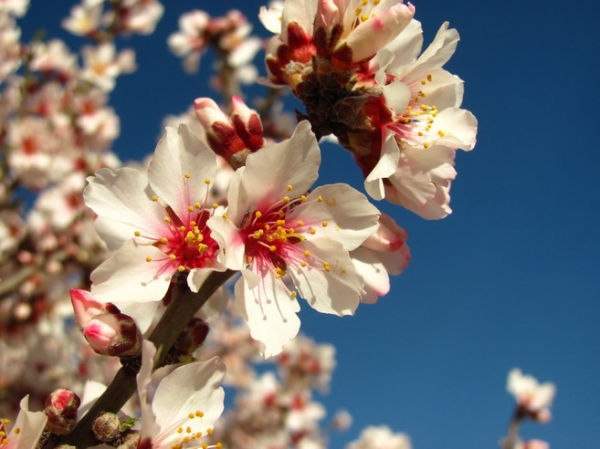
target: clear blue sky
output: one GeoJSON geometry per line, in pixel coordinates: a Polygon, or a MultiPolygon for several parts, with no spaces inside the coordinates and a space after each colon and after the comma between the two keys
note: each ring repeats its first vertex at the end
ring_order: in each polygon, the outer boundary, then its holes
{"type": "MultiPolygon", "coordinates": [[[[462,35],[456,55],[446,67],[466,81],[464,106],[480,119],[478,143],[473,153],[457,155],[458,178],[451,189],[454,214],[442,221],[427,222],[398,208],[378,203],[409,231],[413,258],[410,268],[393,282],[392,293],[373,306],[360,306],[356,316],[342,319],[313,313],[308,306],[302,309],[303,331],[318,340],[336,344],[338,365],[330,395],[323,399],[330,412],[346,407],[354,417],[353,428],[332,440],[332,447],[340,448],[369,424],[383,424],[410,434],[415,449],[494,449],[504,433],[514,401],[505,391],[506,374],[513,366],[558,385],[553,421],[549,426],[525,425],[523,435],[547,440],[553,449],[596,449],[600,447],[600,205],[598,136],[600,7],[596,1],[499,2],[490,0],[414,1],[428,43],[443,21],[448,20],[462,35]]],[[[123,159],[139,159],[153,150],[163,116],[184,111],[196,96],[218,96],[208,90],[206,77],[183,75],[179,61],[167,51],[166,36],[176,30],[179,14],[198,7],[218,16],[237,6],[255,23],[257,32],[267,36],[256,18],[261,1],[211,2],[180,0],[166,3],[166,13],[152,37],[131,37],[125,44],[137,49],[139,72],[120,78],[111,101],[121,118],[122,135],[114,148],[123,159]]],[[[44,26],[50,37],[67,37],[57,24],[68,15],[70,3],[33,0],[30,13],[21,23],[25,37],[44,26]]],[[[338,148],[328,147],[324,150],[323,182],[339,182],[342,170],[360,187],[360,174],[351,159],[338,148]]],[[[78,48],[85,41],[70,39],[78,48]]]]}

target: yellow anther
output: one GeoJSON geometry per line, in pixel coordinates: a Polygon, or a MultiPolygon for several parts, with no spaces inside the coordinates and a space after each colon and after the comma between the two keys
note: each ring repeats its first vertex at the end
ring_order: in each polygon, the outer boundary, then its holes
{"type": "Polygon", "coordinates": [[[424,148],[429,148],[430,146],[430,144],[426,142],[426,143],[423,144],[424,148]]]}
{"type": "Polygon", "coordinates": [[[304,224],[304,222],[300,220],[298,220],[296,224],[298,226],[303,226],[304,224]]]}
{"type": "Polygon", "coordinates": [[[184,232],[186,229],[186,227],[182,225],[182,226],[179,227],[180,232],[184,232]]]}
{"type": "Polygon", "coordinates": [[[215,446],[216,448],[217,449],[222,449],[222,443],[218,442],[217,442],[215,446]]]}
{"type": "Polygon", "coordinates": [[[277,226],[282,226],[286,224],[285,220],[277,220],[276,223],[277,226]]]}
{"type": "Polygon", "coordinates": [[[177,433],[182,433],[183,432],[183,428],[181,427],[180,426],[177,430],[177,433]]]}
{"type": "Polygon", "coordinates": [[[214,209],[218,208],[218,204],[216,203],[214,203],[210,206],[214,209]]]}
{"type": "Polygon", "coordinates": [[[316,230],[312,229],[308,231],[310,232],[309,233],[313,235],[316,234],[316,230]]]}
{"type": "Polygon", "coordinates": [[[432,80],[432,75],[430,74],[427,75],[427,79],[430,83],[432,80]]]}
{"type": "Polygon", "coordinates": [[[421,81],[422,86],[423,85],[426,85],[427,83],[427,79],[426,81],[425,79],[421,81]]]}
{"type": "Polygon", "coordinates": [[[308,264],[304,261],[303,260],[300,264],[302,267],[306,267],[307,265],[308,264]]]}
{"type": "Polygon", "coordinates": [[[319,202],[322,202],[323,200],[322,196],[319,195],[317,198],[318,203],[319,202]]]}
{"type": "Polygon", "coordinates": [[[283,199],[284,202],[289,202],[290,200],[289,196],[284,196],[283,199]]]}
{"type": "Polygon", "coordinates": [[[208,444],[206,443],[202,444],[202,449],[206,449],[208,448],[208,444]]]}
{"type": "Polygon", "coordinates": [[[201,208],[201,204],[197,202],[197,203],[194,204],[194,208],[196,209],[200,209],[201,208]]]}
{"type": "Polygon", "coordinates": [[[368,20],[369,18],[369,16],[365,14],[361,15],[361,21],[364,22],[368,20]]]}
{"type": "Polygon", "coordinates": [[[142,234],[138,231],[134,231],[134,235],[137,237],[138,237],[142,234]]]}
{"type": "Polygon", "coordinates": [[[262,216],[262,212],[257,210],[256,212],[255,210],[255,214],[254,214],[256,218],[261,218],[262,216]]]}
{"type": "Polygon", "coordinates": [[[174,254],[170,254],[172,255],[169,255],[169,259],[173,261],[174,259],[175,261],[176,257],[174,254]]]}
{"type": "Polygon", "coordinates": [[[210,259],[206,259],[205,261],[205,265],[207,266],[211,266],[212,265],[212,261],[210,259]]]}
{"type": "Polygon", "coordinates": [[[169,217],[165,217],[164,220],[165,222],[170,224],[171,223],[171,219],[169,217]]]}
{"type": "Polygon", "coordinates": [[[358,8],[355,9],[355,16],[357,16],[357,17],[362,13],[362,9],[358,7],[358,8]]]}
{"type": "Polygon", "coordinates": [[[380,2],[380,0],[374,0],[373,3],[375,6],[379,4],[380,2]]]}
{"type": "Polygon", "coordinates": [[[185,179],[190,179],[191,177],[192,176],[188,173],[185,173],[184,176],[185,179]]]}
{"type": "Polygon", "coordinates": [[[412,111],[412,106],[407,106],[406,109],[410,111],[411,109],[412,111]]]}
{"type": "Polygon", "coordinates": [[[323,221],[322,224],[323,227],[326,227],[328,225],[328,221],[323,221]]]}
{"type": "Polygon", "coordinates": [[[264,226],[265,230],[269,230],[271,227],[270,225],[266,224],[264,226]]]}
{"type": "Polygon", "coordinates": [[[426,111],[428,110],[428,106],[424,105],[421,105],[420,108],[421,110],[426,111]]]}
{"type": "Polygon", "coordinates": [[[212,182],[211,181],[209,178],[206,178],[204,181],[205,184],[208,185],[212,182]]]}
{"type": "Polygon", "coordinates": [[[190,226],[194,227],[198,224],[194,221],[191,221],[190,224],[190,226]]]}
{"type": "Polygon", "coordinates": [[[155,195],[151,197],[151,199],[153,202],[157,202],[158,201],[158,197],[155,195]]]}
{"type": "Polygon", "coordinates": [[[21,432],[20,428],[14,428],[13,431],[15,434],[15,435],[19,435],[21,432]]]}
{"type": "MultiPolygon", "coordinates": [[[[187,427],[186,429],[186,433],[191,433],[192,430],[191,427],[187,427]]],[[[189,414],[192,415],[191,418],[195,417],[194,416],[193,414],[189,414]]]]}
{"type": "Polygon", "coordinates": [[[208,435],[212,435],[213,434],[213,430],[214,429],[211,428],[207,429],[207,431],[208,435]]]}
{"type": "Polygon", "coordinates": [[[152,260],[153,259],[149,256],[145,258],[146,262],[151,262],[152,260]]]}
{"type": "Polygon", "coordinates": [[[283,211],[279,211],[278,214],[279,217],[281,217],[285,216],[285,213],[283,211]]]}
{"type": "Polygon", "coordinates": [[[424,133],[420,131],[419,130],[418,135],[422,137],[424,134],[424,133]]]}
{"type": "Polygon", "coordinates": [[[197,248],[199,253],[202,254],[208,249],[208,245],[200,243],[197,248]]]}
{"type": "Polygon", "coordinates": [[[293,291],[289,294],[291,294],[291,296],[295,298],[296,296],[297,298],[297,292],[295,291],[293,291]]]}
{"type": "Polygon", "coordinates": [[[330,266],[328,262],[323,262],[323,266],[326,272],[329,272],[330,270],[330,266]]]}
{"type": "Polygon", "coordinates": [[[301,202],[307,201],[305,200],[307,199],[305,195],[303,195],[299,198],[301,202]]]}
{"type": "Polygon", "coordinates": [[[177,269],[179,271],[177,272],[181,272],[185,271],[185,267],[183,265],[179,265],[177,269]]]}
{"type": "Polygon", "coordinates": [[[192,206],[188,206],[187,210],[190,212],[192,212],[194,209],[194,207],[192,206]]]}
{"type": "Polygon", "coordinates": [[[286,189],[287,191],[291,191],[293,189],[292,185],[288,184],[286,187],[286,189]]]}
{"type": "Polygon", "coordinates": [[[261,238],[262,234],[260,231],[255,231],[253,234],[253,238],[257,240],[261,238]]]}
{"type": "Polygon", "coordinates": [[[228,215],[227,212],[224,212],[222,215],[223,218],[228,219],[228,215]]]}
{"type": "Polygon", "coordinates": [[[273,252],[276,251],[277,247],[275,245],[271,245],[269,248],[269,250],[273,252]]]}
{"type": "Polygon", "coordinates": [[[168,241],[169,240],[165,237],[161,238],[161,243],[166,244],[168,241]]]}
{"type": "Polygon", "coordinates": [[[200,418],[204,416],[204,413],[201,411],[196,411],[195,414],[195,416],[200,417],[200,418]]]}
{"type": "Polygon", "coordinates": [[[305,257],[310,257],[311,255],[310,251],[306,250],[305,250],[303,254],[304,254],[305,257]]]}

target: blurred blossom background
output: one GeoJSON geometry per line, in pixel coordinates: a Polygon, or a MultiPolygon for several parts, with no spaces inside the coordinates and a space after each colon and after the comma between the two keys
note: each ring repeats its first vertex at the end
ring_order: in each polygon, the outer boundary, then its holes
{"type": "MultiPolygon", "coordinates": [[[[451,190],[453,214],[440,221],[426,221],[409,212],[384,202],[376,204],[408,231],[412,257],[410,268],[393,280],[391,293],[374,305],[361,305],[355,316],[341,318],[318,314],[305,306],[302,312],[302,331],[320,342],[332,343],[337,349],[337,367],[329,394],[318,398],[331,414],[346,408],[354,421],[347,432],[330,436],[332,449],[357,438],[364,426],[384,424],[409,434],[415,449],[499,447],[515,401],[506,391],[506,375],[514,367],[558,386],[550,425],[524,424],[522,438],[539,438],[549,442],[552,448],[599,448],[600,408],[600,190],[597,185],[600,156],[597,145],[600,63],[596,50],[600,42],[600,5],[592,1],[497,2],[490,0],[414,1],[425,35],[427,45],[445,20],[462,36],[457,51],[445,68],[465,80],[464,108],[473,112],[480,122],[476,150],[456,156],[458,176],[451,190]]],[[[257,19],[262,0],[216,2],[180,0],[164,3],[165,13],[154,34],[117,40],[119,46],[136,50],[137,73],[120,77],[110,102],[121,119],[121,134],[113,148],[122,160],[141,160],[153,151],[166,116],[184,113],[196,97],[211,97],[219,102],[219,93],[210,87],[212,53],[203,54],[197,74],[185,74],[180,60],[168,50],[167,37],[177,31],[179,15],[197,8],[219,17],[236,7],[254,24],[252,36],[271,37],[257,19]]],[[[64,40],[75,51],[89,42],[69,34],[59,25],[75,3],[32,0],[28,14],[18,22],[26,43],[39,31],[64,40]]],[[[324,143],[320,184],[347,181],[362,190],[362,176],[349,153],[334,144],[324,143]]],[[[245,98],[250,106],[266,91],[260,86],[244,87],[245,98]]],[[[303,108],[290,94],[285,101],[287,112],[303,108]]],[[[260,75],[265,76],[262,51],[254,61],[260,75]]]]}

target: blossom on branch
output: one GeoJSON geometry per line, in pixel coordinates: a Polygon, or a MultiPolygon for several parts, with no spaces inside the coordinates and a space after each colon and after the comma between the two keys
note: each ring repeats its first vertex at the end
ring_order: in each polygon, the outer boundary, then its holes
{"type": "Polygon", "coordinates": [[[88,178],[89,185],[84,192],[85,203],[99,216],[96,222],[97,231],[114,254],[91,274],[93,296],[102,302],[123,303],[140,303],[160,301],[164,297],[173,276],[179,274],[186,277],[190,290],[197,292],[210,271],[226,269],[217,259],[219,248],[205,222],[218,210],[218,206],[209,203],[209,192],[216,174],[216,161],[214,153],[194,134],[184,124],[177,129],[167,126],[166,133],[158,144],[147,175],[129,168],[99,170],[94,177],[88,178]]]}
{"type": "Polygon", "coordinates": [[[533,377],[529,375],[523,375],[520,369],[516,368],[509,372],[507,383],[507,391],[515,397],[518,409],[516,413],[542,423],[550,422],[551,416],[550,408],[556,392],[555,384],[548,382],[541,384],[533,377]]]}
{"type": "Polygon", "coordinates": [[[225,263],[229,269],[241,270],[242,277],[235,286],[237,312],[248,322],[252,337],[264,344],[263,353],[265,357],[278,354],[286,342],[297,334],[300,323],[296,313],[300,308],[295,296],[299,293],[316,310],[341,316],[353,314],[364,292],[362,278],[356,271],[348,253],[356,248],[376,230],[379,212],[362,194],[345,184],[327,185],[308,191],[317,178],[320,161],[319,147],[307,121],[302,121],[289,140],[265,147],[247,157],[246,165],[236,171],[229,188],[227,212],[208,221],[214,236],[224,249],[225,263]],[[296,290],[291,290],[283,279],[290,279],[296,290]]]}

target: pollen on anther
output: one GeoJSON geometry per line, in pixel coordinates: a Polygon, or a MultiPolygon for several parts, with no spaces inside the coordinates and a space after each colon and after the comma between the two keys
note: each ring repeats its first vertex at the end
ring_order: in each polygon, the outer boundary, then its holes
{"type": "Polygon", "coordinates": [[[284,202],[288,202],[290,201],[290,197],[288,196],[284,196],[283,199],[284,202]]]}
{"type": "Polygon", "coordinates": [[[310,228],[309,233],[312,235],[316,234],[316,230],[315,229],[311,229],[310,228]]]}
{"type": "Polygon", "coordinates": [[[171,223],[171,219],[169,217],[165,217],[164,220],[165,222],[170,224],[171,223]]]}
{"type": "Polygon", "coordinates": [[[424,148],[429,148],[430,146],[430,144],[426,142],[426,143],[423,144],[424,148]]]}
{"type": "Polygon", "coordinates": [[[205,184],[209,185],[211,182],[212,181],[208,178],[207,177],[204,181],[205,184]]]}
{"type": "Polygon", "coordinates": [[[310,257],[311,253],[309,252],[311,251],[305,250],[303,254],[304,254],[305,257],[310,257]]]}
{"type": "Polygon", "coordinates": [[[291,191],[293,188],[291,184],[289,184],[286,186],[286,190],[288,191],[291,191]]]}
{"type": "Polygon", "coordinates": [[[307,201],[305,200],[307,199],[305,195],[303,195],[299,198],[301,202],[307,201]]]}
{"type": "Polygon", "coordinates": [[[427,75],[427,79],[430,83],[432,80],[432,75],[430,74],[427,75]]]}
{"type": "Polygon", "coordinates": [[[191,177],[192,176],[188,173],[185,173],[184,176],[185,179],[190,179],[191,177]]]}
{"type": "Polygon", "coordinates": [[[190,212],[192,212],[194,209],[194,207],[192,206],[188,206],[187,210],[190,212]]]}
{"type": "Polygon", "coordinates": [[[195,203],[194,206],[195,209],[199,209],[201,208],[201,204],[199,203],[195,203]]]}
{"type": "Polygon", "coordinates": [[[255,216],[256,218],[260,218],[262,217],[262,213],[259,211],[255,211],[255,216]]]}
{"type": "Polygon", "coordinates": [[[214,434],[213,433],[213,429],[212,428],[208,428],[210,429],[207,429],[207,433],[210,435],[214,434]]]}
{"type": "Polygon", "coordinates": [[[273,252],[277,250],[277,247],[275,245],[271,245],[269,248],[269,250],[273,252]]]}
{"type": "Polygon", "coordinates": [[[204,416],[204,413],[203,412],[198,410],[198,411],[195,412],[195,416],[200,417],[200,418],[204,416]]]}
{"type": "Polygon", "coordinates": [[[328,221],[323,221],[322,224],[323,227],[326,227],[328,225],[328,221]]]}
{"type": "Polygon", "coordinates": [[[317,198],[318,203],[319,202],[322,202],[323,200],[322,196],[319,195],[317,198]]]}
{"type": "Polygon", "coordinates": [[[177,433],[183,433],[183,429],[184,428],[180,427],[177,429],[177,433]]]}
{"type": "Polygon", "coordinates": [[[145,258],[146,262],[151,262],[152,260],[153,259],[149,256],[145,258]]]}
{"type": "Polygon", "coordinates": [[[303,260],[300,264],[302,267],[306,267],[307,265],[308,264],[304,261],[303,260]]]}
{"type": "Polygon", "coordinates": [[[330,266],[328,262],[323,262],[323,266],[326,272],[329,272],[330,270],[330,266]]]}
{"type": "Polygon", "coordinates": [[[160,241],[164,244],[168,242],[168,238],[166,237],[162,237],[160,241]]]}
{"type": "Polygon", "coordinates": [[[295,291],[291,291],[290,294],[293,298],[297,297],[297,292],[295,291]]]}
{"type": "Polygon", "coordinates": [[[142,234],[138,231],[134,231],[134,235],[137,237],[138,237],[142,234]]]}
{"type": "Polygon", "coordinates": [[[185,271],[185,267],[183,265],[179,265],[177,269],[179,271],[177,272],[181,272],[185,271]]]}
{"type": "Polygon", "coordinates": [[[174,259],[175,261],[176,257],[174,254],[170,254],[172,255],[169,255],[169,259],[173,261],[174,259]]]}
{"type": "Polygon", "coordinates": [[[179,229],[182,233],[183,232],[186,230],[186,227],[182,225],[182,226],[179,227],[179,229]]]}

